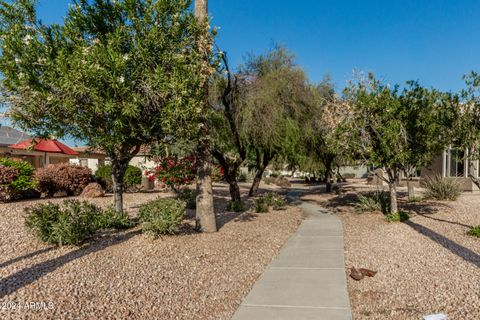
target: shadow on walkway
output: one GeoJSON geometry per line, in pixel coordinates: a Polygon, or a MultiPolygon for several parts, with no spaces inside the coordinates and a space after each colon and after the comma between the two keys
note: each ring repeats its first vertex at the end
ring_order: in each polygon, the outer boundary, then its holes
{"type": "Polygon", "coordinates": [[[109,236],[99,239],[85,246],[59,257],[48,260],[37,264],[17,272],[5,278],[0,279],[0,298],[12,293],[19,289],[32,283],[44,276],[52,272],[66,264],[89,254],[100,251],[108,247],[124,242],[141,233],[141,230],[137,230],[117,235],[109,236]]]}
{"type": "Polygon", "coordinates": [[[460,245],[455,242],[436,232],[424,226],[408,220],[402,223],[404,223],[423,235],[429,238],[433,241],[439,244],[454,254],[458,256],[468,262],[480,268],[480,255],[469,249],[465,247],[460,245]]]}

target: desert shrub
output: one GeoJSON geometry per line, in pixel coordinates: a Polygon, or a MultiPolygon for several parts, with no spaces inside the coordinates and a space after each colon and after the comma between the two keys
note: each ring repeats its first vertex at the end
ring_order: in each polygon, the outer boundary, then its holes
{"type": "Polygon", "coordinates": [[[25,209],[25,224],[33,233],[36,237],[45,242],[62,245],[76,245],[81,243],[89,236],[97,230],[97,220],[101,212],[100,208],[86,201],[82,202],[75,200],[65,200],[62,206],[53,203],[39,204],[25,209]]]}
{"type": "Polygon", "coordinates": [[[244,205],[242,201],[230,201],[227,206],[227,211],[234,212],[243,212],[245,209],[244,205]]]}
{"type": "Polygon", "coordinates": [[[379,211],[385,213],[390,212],[390,206],[389,193],[383,191],[379,191],[375,192],[369,193],[363,195],[359,193],[357,197],[359,201],[356,203],[355,208],[358,213],[371,212],[379,211]]]}
{"type": "Polygon", "coordinates": [[[268,206],[272,206],[274,210],[281,210],[285,208],[286,202],[285,197],[273,192],[269,192],[271,193],[266,193],[263,197],[263,198],[265,202],[268,206]]]}
{"type": "Polygon", "coordinates": [[[459,183],[452,179],[446,179],[439,175],[435,175],[431,177],[428,177],[425,181],[425,186],[426,190],[425,197],[430,199],[455,201],[461,193],[461,189],[459,183]]]}
{"type": "Polygon", "coordinates": [[[396,213],[390,213],[385,216],[386,221],[389,222],[402,222],[408,220],[410,217],[408,213],[403,211],[400,211],[396,213]]]}
{"type": "Polygon", "coordinates": [[[291,186],[291,184],[289,180],[285,177],[284,176],[280,176],[275,179],[274,184],[280,187],[282,187],[287,188],[291,186]]]}
{"type": "MultiPolygon", "coordinates": [[[[112,169],[111,165],[104,165],[99,167],[95,173],[95,179],[98,183],[102,185],[107,192],[113,192],[112,169]]],[[[124,178],[124,190],[131,190],[135,185],[141,184],[142,180],[142,171],[140,168],[130,165],[129,165],[126,170],[124,178]]]]}
{"type": "Polygon", "coordinates": [[[183,201],[184,201],[187,209],[196,209],[196,191],[191,189],[180,189],[178,193],[178,198],[183,201]]]}
{"type": "Polygon", "coordinates": [[[0,201],[12,200],[17,198],[21,198],[23,193],[35,188],[36,184],[33,178],[34,169],[32,165],[25,161],[18,161],[8,158],[0,158],[0,201]]]}
{"type": "Polygon", "coordinates": [[[98,229],[119,229],[117,230],[127,229],[132,227],[136,224],[130,217],[126,211],[120,212],[116,211],[113,206],[109,206],[98,215],[96,219],[96,225],[98,229]]]}
{"type": "Polygon", "coordinates": [[[142,224],[142,231],[153,234],[154,236],[158,236],[162,234],[174,234],[179,231],[179,227],[183,219],[186,212],[184,202],[178,199],[159,199],[150,201],[142,205],[139,210],[139,217],[142,224]]]}
{"type": "Polygon", "coordinates": [[[471,229],[466,233],[469,235],[474,236],[480,238],[480,225],[476,225],[478,226],[471,227],[471,229]]]}
{"type": "Polygon", "coordinates": [[[63,163],[59,164],[51,164],[43,168],[38,169],[35,173],[35,178],[38,183],[38,190],[43,193],[47,194],[49,196],[53,196],[55,193],[63,191],[70,196],[80,194],[83,189],[92,181],[92,174],[90,169],[85,167],[75,165],[71,165],[67,163],[63,163]]]}
{"type": "Polygon", "coordinates": [[[254,203],[255,211],[258,213],[265,213],[269,211],[269,206],[268,204],[263,197],[259,197],[261,198],[256,199],[254,203]]]}
{"type": "Polygon", "coordinates": [[[247,174],[243,173],[245,172],[240,172],[239,176],[238,177],[238,182],[247,182],[248,178],[247,174]]]}

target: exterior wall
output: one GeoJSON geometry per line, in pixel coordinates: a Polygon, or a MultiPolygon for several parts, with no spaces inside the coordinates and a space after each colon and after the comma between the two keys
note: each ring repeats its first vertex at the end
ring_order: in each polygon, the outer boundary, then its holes
{"type": "Polygon", "coordinates": [[[427,167],[421,168],[420,173],[420,177],[423,178],[434,175],[438,175],[445,176],[444,160],[443,162],[444,156],[442,155],[438,155],[434,160],[431,165],[427,167]]]}
{"type": "Polygon", "coordinates": [[[132,158],[131,162],[130,160],[130,165],[132,165],[142,169],[142,170],[149,169],[153,169],[151,168],[155,167],[155,162],[149,159],[146,156],[138,155],[136,157],[132,158]]]}
{"type": "Polygon", "coordinates": [[[355,174],[355,178],[367,178],[368,174],[368,167],[364,165],[360,165],[356,166],[341,166],[339,170],[341,175],[348,174],[348,173],[355,174]]]}
{"type": "Polygon", "coordinates": [[[91,169],[93,174],[94,173],[97,171],[98,167],[104,164],[106,162],[105,161],[101,159],[83,158],[80,157],[75,159],[70,159],[70,163],[76,165],[82,165],[87,167],[91,169]]]}

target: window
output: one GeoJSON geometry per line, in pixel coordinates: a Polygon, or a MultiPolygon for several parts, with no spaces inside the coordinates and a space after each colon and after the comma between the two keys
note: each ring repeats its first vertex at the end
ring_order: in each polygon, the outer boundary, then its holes
{"type": "Polygon", "coordinates": [[[79,162],[80,162],[80,166],[84,167],[88,167],[88,159],[80,159],[79,162]]]}

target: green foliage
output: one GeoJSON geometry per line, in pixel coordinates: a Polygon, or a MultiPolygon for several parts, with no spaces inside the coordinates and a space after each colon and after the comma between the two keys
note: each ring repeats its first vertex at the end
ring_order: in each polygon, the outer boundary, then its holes
{"type": "Polygon", "coordinates": [[[96,221],[96,225],[98,229],[119,229],[117,230],[127,229],[135,226],[135,223],[130,217],[126,211],[119,212],[115,210],[114,206],[110,206],[104,210],[97,216],[96,221]]]}
{"type": "Polygon", "coordinates": [[[286,203],[285,197],[278,194],[274,192],[270,192],[263,195],[263,198],[267,205],[272,206],[274,210],[281,210],[285,209],[286,203]]]}
{"type": "Polygon", "coordinates": [[[227,206],[227,211],[234,212],[243,212],[245,209],[244,205],[242,201],[230,201],[227,206]]]}
{"type": "Polygon", "coordinates": [[[182,200],[174,199],[157,199],[142,205],[139,210],[139,217],[142,224],[142,231],[153,234],[155,237],[163,234],[174,234],[179,231],[179,227],[185,215],[185,205],[182,200]]]}
{"type": "MultiPolygon", "coordinates": [[[[113,188],[112,175],[112,165],[104,165],[99,167],[95,173],[95,177],[96,181],[100,183],[107,191],[112,192],[113,188]]],[[[130,165],[129,165],[125,171],[124,182],[124,186],[125,190],[131,189],[133,187],[141,183],[142,177],[142,172],[140,168],[130,165]]]]}
{"type": "Polygon", "coordinates": [[[185,202],[186,208],[189,209],[196,209],[196,197],[197,195],[195,190],[189,189],[182,189],[177,193],[179,199],[185,202]]]}
{"type": "Polygon", "coordinates": [[[199,123],[206,113],[203,103],[206,93],[204,89],[213,71],[204,50],[212,45],[212,36],[206,23],[199,23],[195,17],[189,1],[168,0],[158,1],[113,1],[109,0],[77,1],[70,7],[62,24],[45,25],[37,17],[36,0],[0,1],[0,77],[2,92],[11,106],[12,117],[16,124],[41,136],[54,135],[60,137],[68,135],[103,150],[111,160],[116,178],[120,180],[122,171],[143,145],[148,145],[167,136],[195,139],[199,134],[199,123]]]}
{"type": "Polygon", "coordinates": [[[269,192],[271,193],[267,193],[255,200],[255,209],[257,213],[269,212],[269,207],[272,207],[274,211],[275,210],[281,210],[285,209],[286,203],[285,197],[273,192],[269,192]]]}
{"type": "Polygon", "coordinates": [[[36,183],[33,178],[34,171],[34,167],[29,163],[25,161],[19,161],[8,158],[0,158],[0,168],[5,167],[12,168],[16,171],[15,178],[9,174],[12,178],[10,182],[6,183],[7,180],[1,182],[0,184],[4,185],[16,191],[22,191],[30,189],[36,188],[36,183]]]}
{"type": "Polygon", "coordinates": [[[425,197],[430,199],[455,201],[459,197],[461,193],[461,189],[459,184],[456,180],[443,178],[441,175],[435,175],[425,179],[425,186],[426,190],[425,197]]]}
{"type": "Polygon", "coordinates": [[[381,212],[385,213],[390,212],[390,204],[389,193],[382,191],[378,191],[370,193],[362,194],[358,194],[357,199],[358,197],[358,202],[356,203],[355,208],[358,213],[371,212],[381,212]]]}
{"type": "Polygon", "coordinates": [[[475,226],[471,227],[471,228],[467,233],[468,235],[473,236],[480,238],[480,225],[475,226]]]}
{"type": "Polygon", "coordinates": [[[407,212],[401,211],[400,211],[396,213],[390,213],[385,216],[386,221],[389,222],[402,222],[407,220],[411,217],[410,216],[407,212]]]}
{"type": "Polygon", "coordinates": [[[242,172],[241,171],[238,177],[238,182],[246,182],[248,181],[248,177],[246,173],[242,172]]]}
{"type": "Polygon", "coordinates": [[[255,212],[260,213],[265,213],[269,211],[269,206],[268,204],[263,197],[259,197],[261,198],[255,199],[254,205],[255,209],[255,212]]]}
{"type": "Polygon", "coordinates": [[[39,204],[25,209],[25,224],[33,233],[36,237],[45,242],[62,245],[77,245],[83,242],[86,238],[94,233],[97,229],[97,220],[101,213],[101,209],[94,205],[85,201],[83,202],[78,201],[66,200],[62,206],[53,203],[39,204]]]}

